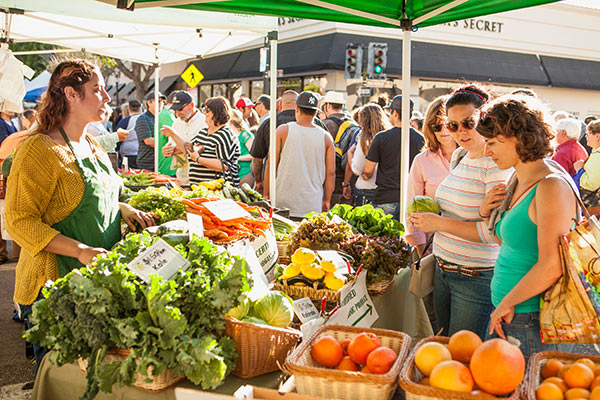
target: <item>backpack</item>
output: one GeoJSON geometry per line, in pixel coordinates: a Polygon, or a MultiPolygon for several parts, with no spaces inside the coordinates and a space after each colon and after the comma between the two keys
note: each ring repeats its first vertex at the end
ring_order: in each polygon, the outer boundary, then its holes
{"type": "Polygon", "coordinates": [[[347,154],[352,145],[356,143],[357,139],[361,132],[361,128],[354,120],[347,118],[342,120],[335,117],[328,117],[339,125],[338,130],[334,139],[334,143],[336,155],[336,169],[341,168],[341,172],[345,170],[347,164],[348,158],[347,154]]]}

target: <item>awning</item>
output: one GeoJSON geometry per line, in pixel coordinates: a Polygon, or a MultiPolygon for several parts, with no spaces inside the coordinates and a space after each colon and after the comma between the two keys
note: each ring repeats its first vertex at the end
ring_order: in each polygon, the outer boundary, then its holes
{"type": "MultiPolygon", "coordinates": [[[[165,77],[161,79],[160,80],[159,84],[160,90],[161,93],[165,94],[169,93],[169,89],[175,82],[179,77],[179,75],[173,75],[171,76],[165,77]]],[[[152,80],[147,90],[148,91],[152,90],[154,87],[154,81],[152,80]]]]}
{"type": "MultiPolygon", "coordinates": [[[[537,57],[532,55],[501,51],[417,42],[412,42],[413,59],[412,64],[413,75],[419,77],[446,79],[462,79],[505,83],[539,85],[548,85],[549,82],[537,57]]],[[[340,33],[326,35],[279,44],[278,68],[283,70],[284,74],[289,75],[328,70],[344,70],[344,64],[346,43],[361,43],[365,46],[374,41],[388,43],[388,54],[387,75],[400,77],[402,73],[402,40],[398,39],[380,38],[340,33]]],[[[258,71],[259,59],[259,48],[241,52],[199,60],[193,62],[203,74],[207,81],[226,79],[241,79],[251,77],[259,77],[263,75],[258,71]]]]}
{"type": "Polygon", "coordinates": [[[550,79],[550,85],[558,87],[574,88],[596,90],[600,89],[600,62],[584,60],[562,58],[547,56],[540,56],[541,61],[550,79]]]}

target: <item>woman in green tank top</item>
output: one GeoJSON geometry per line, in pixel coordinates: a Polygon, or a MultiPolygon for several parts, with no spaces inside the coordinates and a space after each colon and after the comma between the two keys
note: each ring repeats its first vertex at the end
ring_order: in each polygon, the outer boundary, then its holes
{"type": "MultiPolygon", "coordinates": [[[[520,341],[520,347],[526,358],[533,352],[554,349],[556,345],[542,345],[539,330],[540,295],[559,279],[562,273],[559,251],[559,238],[569,231],[576,211],[576,204],[567,173],[546,157],[552,152],[550,142],[554,135],[553,129],[546,119],[549,114],[536,98],[529,96],[508,95],[495,100],[484,109],[476,130],[486,138],[486,155],[492,158],[500,169],[515,168],[516,185],[506,201],[507,209],[496,224],[494,231],[501,246],[491,285],[492,302],[495,308],[490,317],[488,336],[514,337],[520,341]]],[[[507,196],[506,185],[497,185],[486,197],[480,209],[481,216],[489,218],[492,209],[500,205],[507,196]]]]}

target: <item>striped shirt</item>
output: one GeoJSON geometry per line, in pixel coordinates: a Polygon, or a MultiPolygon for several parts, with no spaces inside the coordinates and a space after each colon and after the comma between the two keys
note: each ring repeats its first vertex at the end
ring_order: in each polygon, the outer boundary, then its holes
{"type": "MultiPolygon", "coordinates": [[[[478,229],[480,236],[487,231],[482,220],[479,216],[479,208],[486,193],[498,184],[504,183],[512,173],[512,168],[507,170],[499,170],[491,158],[486,157],[470,159],[468,153],[440,184],[436,191],[436,200],[440,207],[443,216],[457,219],[463,221],[473,221],[478,222],[478,229]]],[[[493,267],[499,252],[499,247],[496,243],[488,244],[472,242],[444,232],[437,232],[434,239],[433,248],[433,253],[447,262],[469,267],[493,267]]],[[[452,156],[452,163],[454,163],[461,149],[459,147],[452,156]]]]}
{"type": "Polygon", "coordinates": [[[240,167],[238,163],[238,159],[240,155],[240,147],[237,139],[230,130],[228,126],[225,125],[209,135],[207,128],[203,129],[195,135],[191,141],[194,146],[202,145],[204,149],[200,156],[202,157],[221,160],[224,167],[227,167],[227,171],[215,171],[190,160],[189,178],[191,184],[222,178],[237,186],[239,182],[238,172],[240,167]]]}

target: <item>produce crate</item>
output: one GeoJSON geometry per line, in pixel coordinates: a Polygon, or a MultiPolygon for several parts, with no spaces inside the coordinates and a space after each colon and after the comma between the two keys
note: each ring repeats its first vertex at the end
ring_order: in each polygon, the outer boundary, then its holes
{"type": "Polygon", "coordinates": [[[301,286],[289,285],[285,282],[275,281],[273,289],[278,290],[284,293],[294,300],[306,297],[308,297],[312,300],[319,303],[325,295],[328,303],[339,303],[341,295],[341,290],[333,290],[325,288],[323,289],[317,289],[319,282],[314,282],[313,287],[307,286],[301,286]]]}
{"type": "Polygon", "coordinates": [[[279,364],[283,363],[288,355],[300,340],[302,336],[300,331],[257,324],[227,318],[224,333],[235,341],[238,358],[235,370],[231,373],[243,378],[249,378],[275,371],[279,369],[279,364]]]}
{"type": "MultiPolygon", "coordinates": [[[[400,373],[399,380],[401,388],[405,390],[406,394],[406,400],[419,400],[442,399],[465,400],[475,400],[480,399],[483,397],[469,393],[458,392],[441,389],[417,383],[425,376],[416,368],[415,361],[415,354],[419,347],[429,342],[436,342],[447,345],[449,341],[448,337],[433,336],[423,339],[416,344],[405,363],[400,373]]],[[[487,395],[482,398],[495,398],[509,400],[516,400],[520,398],[520,388],[524,383],[527,378],[524,377],[520,387],[508,396],[498,397],[487,395]]]]}
{"type": "Polygon", "coordinates": [[[380,281],[371,284],[367,284],[367,289],[369,294],[383,294],[385,293],[393,286],[394,282],[394,277],[390,278],[392,279],[380,281]]]}
{"type": "MultiPolygon", "coordinates": [[[[160,392],[168,388],[174,384],[184,379],[186,377],[174,375],[169,368],[164,372],[156,376],[152,374],[153,367],[149,366],[147,371],[148,377],[151,381],[147,382],[146,377],[139,373],[135,373],[133,387],[149,392],[160,392]]],[[[111,362],[124,360],[129,356],[130,350],[128,349],[114,348],[109,348],[102,362],[111,362]]],[[[78,358],[79,369],[84,373],[87,371],[88,359],[78,358]]]]}
{"type": "Polygon", "coordinates": [[[289,355],[284,366],[284,372],[294,375],[296,387],[299,394],[330,399],[372,400],[379,399],[388,399],[397,387],[397,378],[402,365],[408,352],[411,340],[407,334],[390,330],[361,328],[337,325],[325,325],[320,328],[307,340],[306,340],[289,355]],[[347,338],[352,338],[363,332],[369,332],[378,335],[382,345],[389,347],[397,353],[398,357],[389,372],[385,374],[366,374],[357,372],[324,368],[320,366],[312,359],[311,352],[312,344],[319,338],[326,335],[331,335],[340,341],[347,338]]]}
{"type": "Polygon", "coordinates": [[[600,365],[600,356],[595,356],[587,354],[568,353],[552,351],[543,351],[545,352],[534,353],[529,359],[528,367],[525,379],[525,383],[521,389],[521,399],[527,399],[536,400],[536,396],[535,392],[538,385],[542,382],[541,373],[541,369],[548,360],[554,358],[564,362],[572,363],[581,358],[587,358],[600,365]]]}

